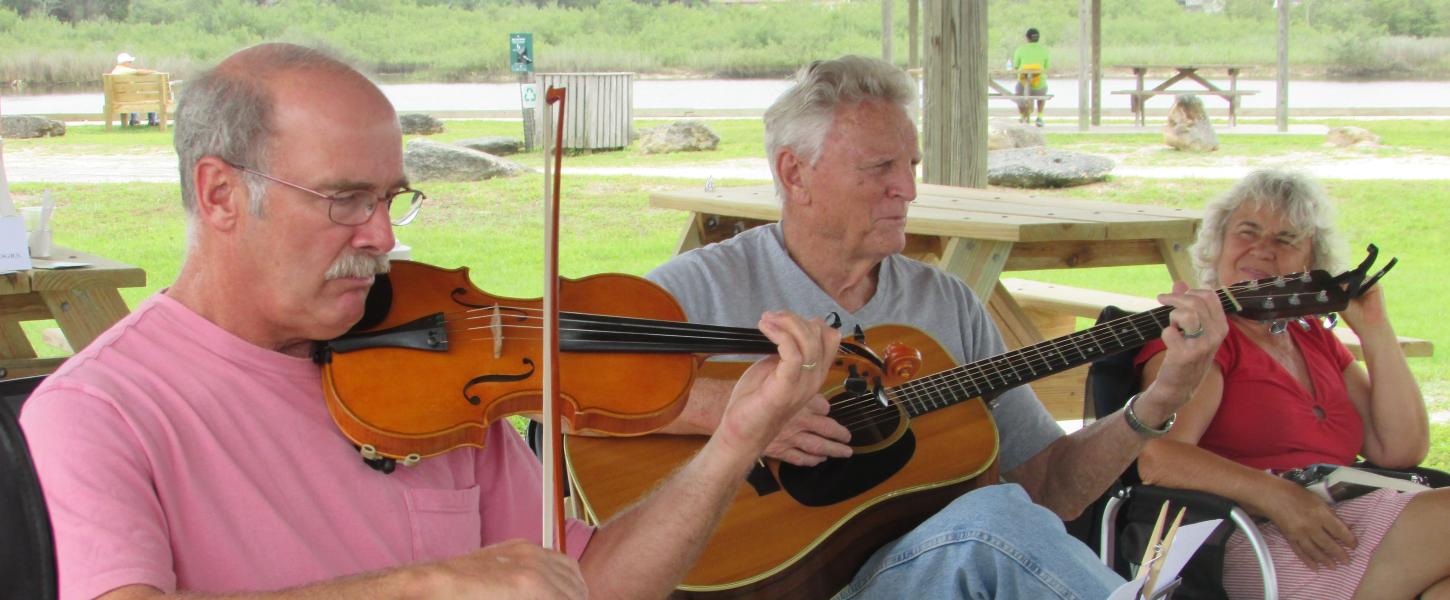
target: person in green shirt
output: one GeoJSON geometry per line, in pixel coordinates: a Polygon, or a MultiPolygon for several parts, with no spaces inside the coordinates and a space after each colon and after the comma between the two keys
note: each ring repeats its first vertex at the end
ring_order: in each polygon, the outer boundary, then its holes
{"type": "MultiPolygon", "coordinates": [[[[1049,55],[1046,47],[1039,43],[1039,31],[1035,28],[1029,28],[1026,33],[1027,43],[1018,46],[1014,51],[1012,59],[1012,67],[1018,74],[1016,89],[1016,96],[1037,96],[1042,98],[1035,101],[1037,116],[1035,124],[1040,128],[1044,125],[1042,117],[1044,111],[1048,87],[1044,76],[1049,66],[1049,55]]],[[[1034,102],[1030,100],[1017,100],[1021,123],[1028,123],[1032,115],[1034,102]]]]}

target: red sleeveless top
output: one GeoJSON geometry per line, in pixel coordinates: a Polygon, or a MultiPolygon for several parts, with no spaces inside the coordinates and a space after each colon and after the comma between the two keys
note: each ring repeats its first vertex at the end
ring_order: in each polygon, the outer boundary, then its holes
{"type": "MultiPolygon", "coordinates": [[[[1224,375],[1224,393],[1219,408],[1197,445],[1222,456],[1254,468],[1280,470],[1304,467],[1312,463],[1351,464],[1362,447],[1364,436],[1362,419],[1348,397],[1342,373],[1355,358],[1329,330],[1312,320],[1308,332],[1292,322],[1286,330],[1303,355],[1314,389],[1312,395],[1266,352],[1246,336],[1230,320],[1230,331],[1214,358],[1224,375]]],[[[1167,349],[1160,339],[1145,345],[1134,362],[1140,367],[1153,356],[1167,349]]]]}

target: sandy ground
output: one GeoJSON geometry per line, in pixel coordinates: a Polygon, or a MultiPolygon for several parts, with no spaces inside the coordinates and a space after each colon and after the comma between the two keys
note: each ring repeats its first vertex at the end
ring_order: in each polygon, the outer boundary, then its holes
{"type": "MultiPolygon", "coordinates": [[[[1274,166],[1297,168],[1322,179],[1371,179],[1450,180],[1450,156],[1419,154],[1389,157],[1344,155],[1328,153],[1297,153],[1279,156],[1254,158],[1207,155],[1182,160],[1195,163],[1166,166],[1137,166],[1133,154],[1107,155],[1119,163],[1111,174],[1122,177],[1169,178],[1239,179],[1255,167],[1274,166]]],[[[3,160],[9,182],[102,183],[125,182],[178,182],[177,158],[170,152],[87,155],[56,154],[23,149],[7,149],[3,160]]],[[[580,167],[567,170],[576,175],[629,175],[703,180],[740,179],[769,181],[770,174],[767,162],[763,158],[729,160],[715,163],[666,167],[580,167]]]]}

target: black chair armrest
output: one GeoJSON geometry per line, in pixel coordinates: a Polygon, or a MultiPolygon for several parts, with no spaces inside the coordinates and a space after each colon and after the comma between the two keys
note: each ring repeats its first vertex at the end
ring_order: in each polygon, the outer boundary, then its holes
{"type": "Polygon", "coordinates": [[[1168,501],[1177,507],[1188,507],[1189,515],[1185,517],[1185,521],[1192,522],[1215,518],[1227,518],[1231,510],[1238,504],[1224,497],[1205,492],[1143,484],[1129,488],[1127,501],[1130,506],[1137,505],[1151,508],[1155,521],[1157,512],[1164,501],[1168,501]]]}

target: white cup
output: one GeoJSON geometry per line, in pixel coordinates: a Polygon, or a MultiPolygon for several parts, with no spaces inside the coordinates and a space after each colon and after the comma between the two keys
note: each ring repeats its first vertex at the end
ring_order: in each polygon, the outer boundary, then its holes
{"type": "Polygon", "coordinates": [[[48,258],[52,251],[52,233],[49,228],[38,230],[42,212],[42,207],[21,207],[21,211],[24,219],[28,240],[29,254],[35,258],[48,258]]]}
{"type": "Polygon", "coordinates": [[[20,207],[20,211],[24,219],[24,225],[27,235],[34,230],[41,217],[42,207],[20,207]]]}

